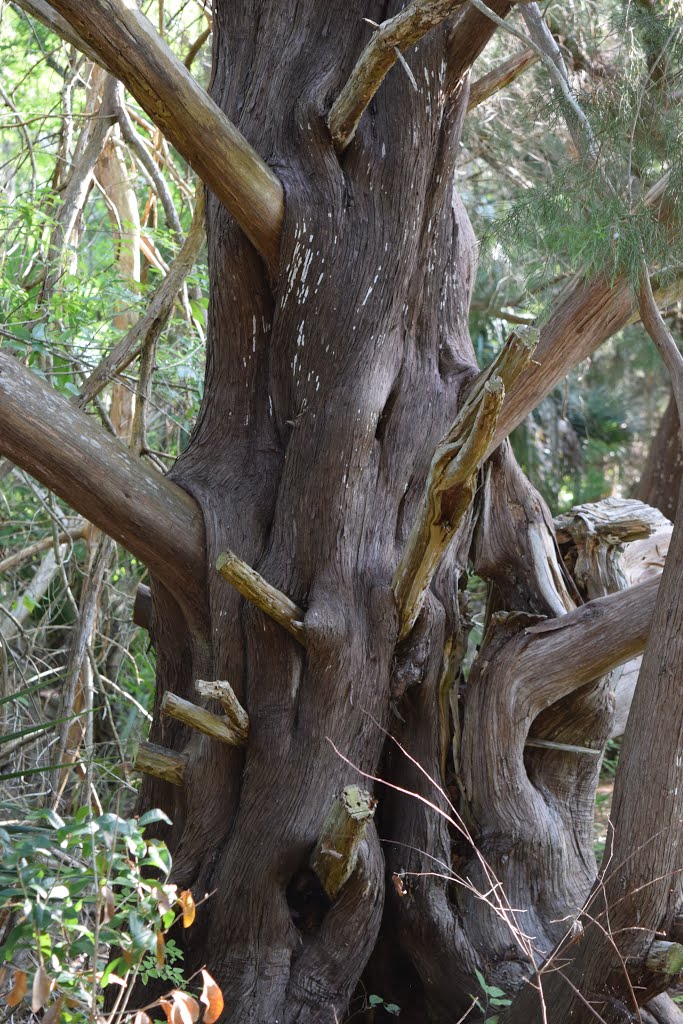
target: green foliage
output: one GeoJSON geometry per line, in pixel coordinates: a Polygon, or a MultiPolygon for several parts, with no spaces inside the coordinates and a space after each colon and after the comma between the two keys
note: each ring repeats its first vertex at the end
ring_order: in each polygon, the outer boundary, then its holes
{"type": "Polygon", "coordinates": [[[163,936],[175,919],[176,887],[167,883],[172,861],[164,842],[145,838],[144,831],[152,822],[169,821],[161,811],[150,811],[138,820],[128,820],[111,813],[92,817],[88,808],[81,808],[67,821],[51,810],[34,811],[24,824],[9,822],[0,829],[0,901],[15,922],[0,948],[0,960],[28,973],[30,991],[40,987],[41,978],[48,978],[52,1000],[63,999],[62,1019],[68,1023],[88,1020],[103,1003],[103,990],[113,982],[127,987],[141,970],[144,976],[168,980],[177,988],[183,986],[182,968],[171,964],[182,959],[181,951],[171,942],[164,946],[163,936]],[[110,959],[110,950],[119,952],[110,959]]]}
{"type": "Polygon", "coordinates": [[[368,1006],[371,1008],[382,1008],[387,1013],[394,1016],[398,1016],[400,1013],[400,1007],[396,1004],[392,1002],[386,1002],[381,996],[374,994],[368,995],[368,1006]]]}
{"type": "Polygon", "coordinates": [[[483,993],[483,998],[478,996],[472,995],[473,1002],[485,1015],[485,1024],[498,1024],[500,1016],[496,1013],[491,1017],[488,1012],[491,1007],[495,1009],[502,1009],[511,1005],[511,999],[506,996],[505,992],[496,986],[489,985],[481,973],[475,968],[475,974],[483,993]]]}

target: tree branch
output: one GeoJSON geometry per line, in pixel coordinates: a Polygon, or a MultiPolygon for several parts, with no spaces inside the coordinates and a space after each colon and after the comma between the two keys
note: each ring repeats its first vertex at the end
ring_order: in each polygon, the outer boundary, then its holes
{"type": "Polygon", "coordinates": [[[359,58],[348,81],[330,110],[328,123],[334,144],[338,152],[343,152],[352,140],[364,111],[379,88],[384,78],[396,61],[400,59],[402,53],[452,14],[466,0],[415,0],[397,15],[381,24],[359,58]]]}
{"type": "Polygon", "coordinates": [[[192,222],[184,242],[168,272],[155,291],[143,314],[126,334],[100,362],[90,374],[81,391],[78,404],[83,407],[93,400],[105,387],[135,359],[146,345],[158,339],[165,327],[179,291],[197,259],[205,240],[203,189],[199,189],[192,222]]]}
{"type": "Polygon", "coordinates": [[[653,294],[647,267],[643,261],[640,277],[639,306],[642,323],[659,352],[670,376],[680,422],[683,423],[683,357],[679,351],[675,341],[660,313],[653,294]]]}
{"type": "Polygon", "coordinates": [[[305,646],[304,611],[287,596],[267,582],[263,577],[229,550],[218,557],[216,567],[221,576],[234,587],[242,596],[264,612],[290,633],[299,643],[305,646]]]}
{"type": "Polygon", "coordinates": [[[416,621],[436,569],[470,505],[474,494],[477,472],[488,450],[502,404],[506,386],[510,386],[530,360],[539,334],[535,330],[522,328],[512,334],[490,367],[478,378],[458,418],[438,445],[431,463],[422,504],[394,577],[393,586],[399,611],[399,640],[408,635],[416,621]]]}
{"type": "Polygon", "coordinates": [[[0,351],[0,451],[60,496],[81,514],[120,543],[141,560],[176,594],[188,594],[188,588],[200,587],[203,574],[204,529],[200,511],[188,494],[134,457],[120,441],[106,433],[92,420],[7,353],[0,351]]]}
{"type": "Polygon", "coordinates": [[[537,62],[539,58],[536,52],[527,48],[514,55],[494,69],[471,84],[468,102],[468,113],[496,93],[507,87],[529,68],[537,62]]]}
{"type": "Polygon", "coordinates": [[[199,176],[225,205],[265,260],[272,274],[277,265],[284,204],[283,188],[278,178],[192,76],[134,4],[120,0],[53,0],[50,6],[66,19],[107,67],[117,76],[199,176]]]}

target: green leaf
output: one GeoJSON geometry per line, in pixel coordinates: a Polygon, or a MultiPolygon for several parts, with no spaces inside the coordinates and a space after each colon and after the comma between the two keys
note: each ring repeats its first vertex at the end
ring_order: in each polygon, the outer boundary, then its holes
{"type": "Polygon", "coordinates": [[[161,821],[169,825],[173,824],[170,819],[162,810],[155,808],[144,813],[138,820],[138,827],[143,828],[154,822],[161,821]]]}

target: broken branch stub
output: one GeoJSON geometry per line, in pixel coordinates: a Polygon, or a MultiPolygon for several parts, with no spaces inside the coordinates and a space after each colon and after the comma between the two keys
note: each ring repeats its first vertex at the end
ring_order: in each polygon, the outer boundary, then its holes
{"type": "Polygon", "coordinates": [[[301,644],[305,647],[304,611],[288,597],[270,584],[258,573],[232,552],[228,551],[218,557],[216,567],[221,576],[235,588],[242,596],[264,612],[285,629],[301,644]]]}
{"type": "Polygon", "coordinates": [[[399,610],[399,639],[404,639],[411,631],[421,610],[425,595],[442,558],[471,504],[476,486],[476,475],[488,452],[506,391],[529,363],[538,339],[538,330],[523,327],[513,332],[490,367],[477,378],[457,419],[436,448],[427,478],[422,504],[394,577],[393,588],[399,610]]]}
{"type": "Polygon", "coordinates": [[[318,877],[329,899],[335,901],[344,885],[352,875],[356,865],[360,845],[364,839],[368,823],[374,817],[377,801],[370,794],[355,785],[346,786],[341,795],[334,801],[321,830],[321,834],[310,861],[311,867],[318,877]]]}
{"type": "Polygon", "coordinates": [[[247,742],[249,729],[249,719],[246,712],[238,700],[230,684],[226,681],[214,681],[196,680],[195,687],[197,693],[204,698],[216,700],[220,702],[225,712],[227,719],[236,735],[241,736],[245,744],[247,742]]]}
{"type": "Polygon", "coordinates": [[[134,761],[134,768],[145,773],[177,786],[182,786],[184,782],[184,776],[187,763],[186,756],[149,742],[141,742],[134,761]]]}
{"type": "Polygon", "coordinates": [[[214,738],[230,746],[243,746],[246,742],[246,736],[242,730],[236,730],[231,722],[224,718],[194,704],[169,691],[165,693],[161,705],[162,714],[176,719],[196,730],[214,738]]]}

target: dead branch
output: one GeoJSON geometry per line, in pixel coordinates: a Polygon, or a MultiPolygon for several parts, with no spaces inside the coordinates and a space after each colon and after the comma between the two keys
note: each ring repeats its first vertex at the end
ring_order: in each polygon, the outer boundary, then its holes
{"type": "Polygon", "coordinates": [[[272,273],[276,269],[284,205],[283,190],[280,181],[159,36],[136,5],[116,0],[54,0],[50,6],[66,19],[98,57],[117,76],[199,176],[225,205],[265,260],[272,273]]]}
{"type": "Polygon", "coordinates": [[[328,123],[334,144],[338,152],[343,152],[352,140],[364,111],[379,88],[384,78],[396,61],[401,59],[402,53],[452,14],[465,0],[415,0],[397,15],[378,26],[372,38],[360,56],[347,83],[332,106],[328,118],[328,123]]]}
{"type": "Polygon", "coordinates": [[[642,323],[659,352],[670,376],[680,422],[683,422],[683,357],[679,351],[675,341],[660,313],[654,298],[647,268],[643,262],[640,278],[639,306],[642,323]]]}
{"type": "Polygon", "coordinates": [[[202,697],[219,701],[231,726],[243,743],[247,742],[249,729],[249,719],[246,712],[238,700],[232,688],[228,682],[219,680],[213,681],[197,680],[194,687],[202,697]]]}
{"type": "Polygon", "coordinates": [[[468,102],[468,113],[495,94],[508,86],[539,60],[538,54],[534,51],[527,48],[514,55],[494,69],[471,84],[468,102]]]}
{"type": "Polygon", "coordinates": [[[247,737],[243,730],[235,730],[232,722],[184,699],[167,690],[161,702],[161,714],[175,719],[202,733],[230,746],[241,746],[245,745],[247,737]]]}
{"type": "Polygon", "coordinates": [[[336,900],[341,890],[353,873],[357,862],[360,846],[364,839],[368,824],[374,815],[377,802],[372,796],[354,784],[346,787],[330,808],[321,832],[319,840],[311,857],[311,866],[317,875],[330,900],[336,900]]]}
{"type": "Polygon", "coordinates": [[[263,611],[285,629],[301,644],[305,646],[304,619],[305,612],[289,598],[266,581],[253,569],[231,552],[227,551],[218,557],[216,567],[221,576],[234,587],[241,595],[263,611]]]}
{"type": "Polygon", "coordinates": [[[160,336],[172,311],[176,297],[198,256],[205,241],[203,189],[199,189],[192,222],[184,242],[167,274],[155,291],[144,313],[125,336],[95,368],[84,385],[79,398],[79,405],[83,407],[93,400],[101,391],[139,355],[143,347],[160,336]]]}
{"type": "Polygon", "coordinates": [[[188,494],[137,459],[123,445],[7,353],[0,351],[0,451],[16,464],[30,473],[139,558],[175,593],[186,594],[188,586],[201,586],[204,542],[204,531],[200,512],[188,494]]]}
{"type": "Polygon", "coordinates": [[[394,577],[393,586],[399,611],[399,639],[403,639],[412,630],[435,572],[473,499],[477,472],[488,450],[502,404],[506,386],[510,386],[530,360],[537,341],[538,331],[522,328],[512,334],[488,370],[478,378],[454,424],[438,445],[431,463],[422,504],[394,577]]]}
{"type": "Polygon", "coordinates": [[[134,763],[134,768],[140,771],[181,787],[184,783],[184,776],[187,763],[187,757],[150,742],[141,742],[134,763]]]}
{"type": "MultiPolygon", "coordinates": [[[[54,543],[52,536],[42,539],[30,545],[0,561],[0,573],[5,573],[29,560],[52,547],[54,543]]],[[[83,523],[68,530],[58,534],[58,544],[62,544],[81,539],[85,536],[88,530],[88,525],[83,523]]]]}
{"type": "Polygon", "coordinates": [[[108,70],[100,57],[67,21],[58,14],[46,0],[15,0],[17,6],[38,20],[59,37],[74,47],[95,63],[99,63],[103,67],[108,70]]]}

